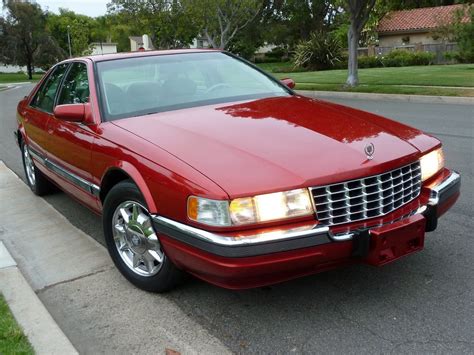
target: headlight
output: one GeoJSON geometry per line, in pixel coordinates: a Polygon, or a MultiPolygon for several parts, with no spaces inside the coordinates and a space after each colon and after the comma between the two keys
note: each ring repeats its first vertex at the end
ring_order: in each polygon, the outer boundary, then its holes
{"type": "Polygon", "coordinates": [[[290,191],[274,193],[236,199],[229,202],[225,201],[215,201],[192,196],[188,200],[188,215],[190,219],[209,225],[219,226],[240,225],[285,219],[310,215],[314,213],[313,207],[309,193],[307,189],[298,189],[290,191]]]}
{"type": "Polygon", "coordinates": [[[213,226],[228,226],[231,224],[228,209],[229,211],[229,202],[220,200],[213,200],[192,196],[188,198],[188,217],[192,220],[205,224],[213,226]]]}
{"type": "Polygon", "coordinates": [[[427,154],[423,156],[420,160],[421,171],[422,177],[422,181],[424,181],[435,175],[438,172],[444,167],[444,154],[441,147],[438,149],[427,154]]]}

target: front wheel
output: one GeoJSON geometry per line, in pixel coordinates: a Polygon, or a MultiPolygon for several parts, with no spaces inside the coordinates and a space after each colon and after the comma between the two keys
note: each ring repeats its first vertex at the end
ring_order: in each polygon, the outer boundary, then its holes
{"type": "Polygon", "coordinates": [[[144,290],[152,292],[164,292],[173,288],[181,278],[181,273],[167,257],[161,246],[159,239],[154,230],[152,221],[144,200],[137,186],[130,181],[124,181],[113,187],[108,194],[104,203],[103,224],[105,239],[110,256],[121,273],[134,285],[144,290]]]}
{"type": "Polygon", "coordinates": [[[51,182],[44,176],[42,172],[37,169],[34,163],[27,145],[23,141],[21,144],[21,148],[23,165],[27,183],[30,188],[35,195],[41,196],[45,195],[49,193],[53,190],[53,186],[51,182]]]}

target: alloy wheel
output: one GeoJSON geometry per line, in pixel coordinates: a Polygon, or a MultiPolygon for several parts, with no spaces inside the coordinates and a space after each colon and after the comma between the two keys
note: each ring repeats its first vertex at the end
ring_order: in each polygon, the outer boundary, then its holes
{"type": "Polygon", "coordinates": [[[35,172],[35,168],[30,154],[28,148],[25,144],[24,147],[23,151],[24,157],[24,162],[25,166],[26,176],[30,185],[31,186],[35,186],[36,180],[35,172]]]}
{"type": "Polygon", "coordinates": [[[147,209],[139,203],[134,201],[127,201],[120,204],[115,210],[112,221],[112,227],[115,245],[120,256],[129,269],[141,276],[149,277],[157,274],[160,270],[163,264],[165,256],[163,252],[157,236],[153,228],[151,217],[147,209]]]}

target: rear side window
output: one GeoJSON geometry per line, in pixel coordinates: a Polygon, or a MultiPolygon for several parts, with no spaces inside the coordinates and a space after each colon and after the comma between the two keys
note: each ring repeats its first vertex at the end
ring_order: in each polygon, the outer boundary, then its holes
{"type": "Polygon", "coordinates": [[[31,106],[32,106],[46,112],[51,113],[53,112],[54,102],[59,85],[66,71],[68,64],[59,64],[53,71],[46,80],[45,80],[32,101],[31,106]]]}
{"type": "Polygon", "coordinates": [[[59,105],[66,104],[76,104],[89,102],[89,83],[87,73],[87,67],[85,63],[75,62],[72,66],[66,77],[61,90],[57,104],[59,105]]]}

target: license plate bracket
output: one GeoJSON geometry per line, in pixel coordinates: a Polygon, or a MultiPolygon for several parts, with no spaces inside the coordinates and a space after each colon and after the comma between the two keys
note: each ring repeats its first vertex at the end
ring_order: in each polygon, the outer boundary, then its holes
{"type": "Polygon", "coordinates": [[[418,214],[393,224],[370,230],[370,250],[365,262],[371,265],[380,266],[390,263],[406,255],[422,250],[424,246],[426,218],[422,215],[418,214]]]}

